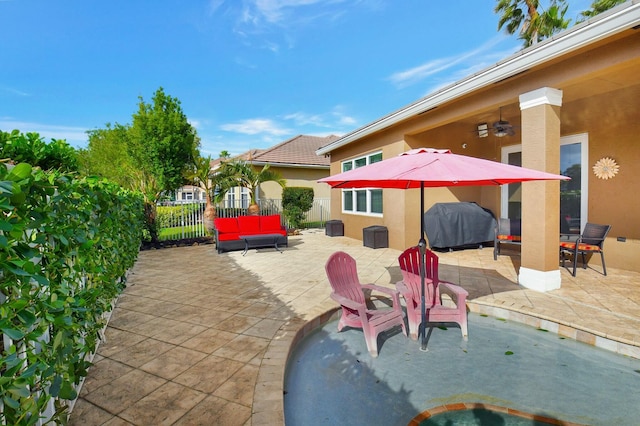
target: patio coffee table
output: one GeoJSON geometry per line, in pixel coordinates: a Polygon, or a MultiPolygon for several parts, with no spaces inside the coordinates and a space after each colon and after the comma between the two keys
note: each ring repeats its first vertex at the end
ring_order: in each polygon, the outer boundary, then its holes
{"type": "Polygon", "coordinates": [[[278,252],[282,253],[278,246],[278,240],[283,235],[279,234],[259,234],[255,235],[240,235],[239,238],[245,241],[245,248],[241,256],[245,256],[249,248],[253,248],[262,247],[273,245],[278,252]]]}

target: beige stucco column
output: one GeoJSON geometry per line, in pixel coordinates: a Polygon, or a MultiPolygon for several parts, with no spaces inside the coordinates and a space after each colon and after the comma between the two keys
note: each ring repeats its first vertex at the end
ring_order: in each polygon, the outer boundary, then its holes
{"type": "MultiPolygon", "coordinates": [[[[561,280],[559,265],[559,206],[560,202],[559,181],[539,181],[522,183],[522,244],[521,267],[519,273],[519,283],[525,287],[539,291],[547,291],[560,288],[561,280]]],[[[522,167],[558,174],[560,166],[560,109],[562,102],[562,91],[546,87],[520,95],[520,103],[522,122],[522,167]]]]}

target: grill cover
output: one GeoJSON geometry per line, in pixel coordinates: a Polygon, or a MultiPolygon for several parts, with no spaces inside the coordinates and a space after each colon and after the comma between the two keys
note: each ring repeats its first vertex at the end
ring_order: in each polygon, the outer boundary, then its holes
{"type": "Polygon", "coordinates": [[[429,245],[433,248],[459,248],[467,246],[481,246],[484,242],[494,241],[496,221],[492,212],[479,206],[475,203],[462,202],[454,203],[438,203],[425,212],[423,219],[429,245]]]}

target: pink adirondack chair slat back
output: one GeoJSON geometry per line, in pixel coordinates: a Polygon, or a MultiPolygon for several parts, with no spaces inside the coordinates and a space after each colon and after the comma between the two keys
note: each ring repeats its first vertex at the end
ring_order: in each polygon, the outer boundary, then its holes
{"type": "Polygon", "coordinates": [[[337,294],[359,303],[366,303],[358,277],[356,264],[353,258],[346,253],[342,252],[337,252],[331,255],[325,267],[328,278],[333,291],[337,294]]]}
{"type": "Polygon", "coordinates": [[[466,307],[466,299],[468,292],[461,287],[447,282],[440,283],[438,273],[438,256],[430,250],[426,250],[425,259],[425,300],[426,316],[422,318],[421,305],[421,294],[422,294],[419,263],[420,257],[419,247],[411,247],[403,252],[398,258],[404,281],[395,284],[406,300],[407,318],[412,338],[416,339],[419,334],[420,325],[423,321],[436,323],[441,322],[451,322],[459,324],[463,336],[466,340],[468,333],[466,307]],[[440,296],[440,284],[447,288],[447,293],[454,293],[455,307],[443,305],[440,296]]]}
{"type": "MultiPolygon", "coordinates": [[[[422,292],[421,285],[419,263],[420,254],[418,246],[408,249],[400,255],[399,261],[404,283],[409,287],[414,297],[416,303],[420,303],[420,296],[422,292]]],[[[425,287],[425,300],[428,305],[433,306],[440,304],[438,285],[438,257],[431,251],[427,249],[425,264],[426,273],[425,278],[432,280],[433,284],[427,284],[425,287]]]]}

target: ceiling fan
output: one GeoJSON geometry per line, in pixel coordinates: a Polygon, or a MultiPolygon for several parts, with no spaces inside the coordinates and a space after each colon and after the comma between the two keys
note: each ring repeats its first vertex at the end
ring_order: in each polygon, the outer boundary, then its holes
{"type": "Polygon", "coordinates": [[[516,135],[512,125],[507,121],[502,119],[501,108],[500,109],[500,117],[499,121],[494,122],[492,126],[492,130],[495,136],[498,137],[511,136],[516,135]]]}

